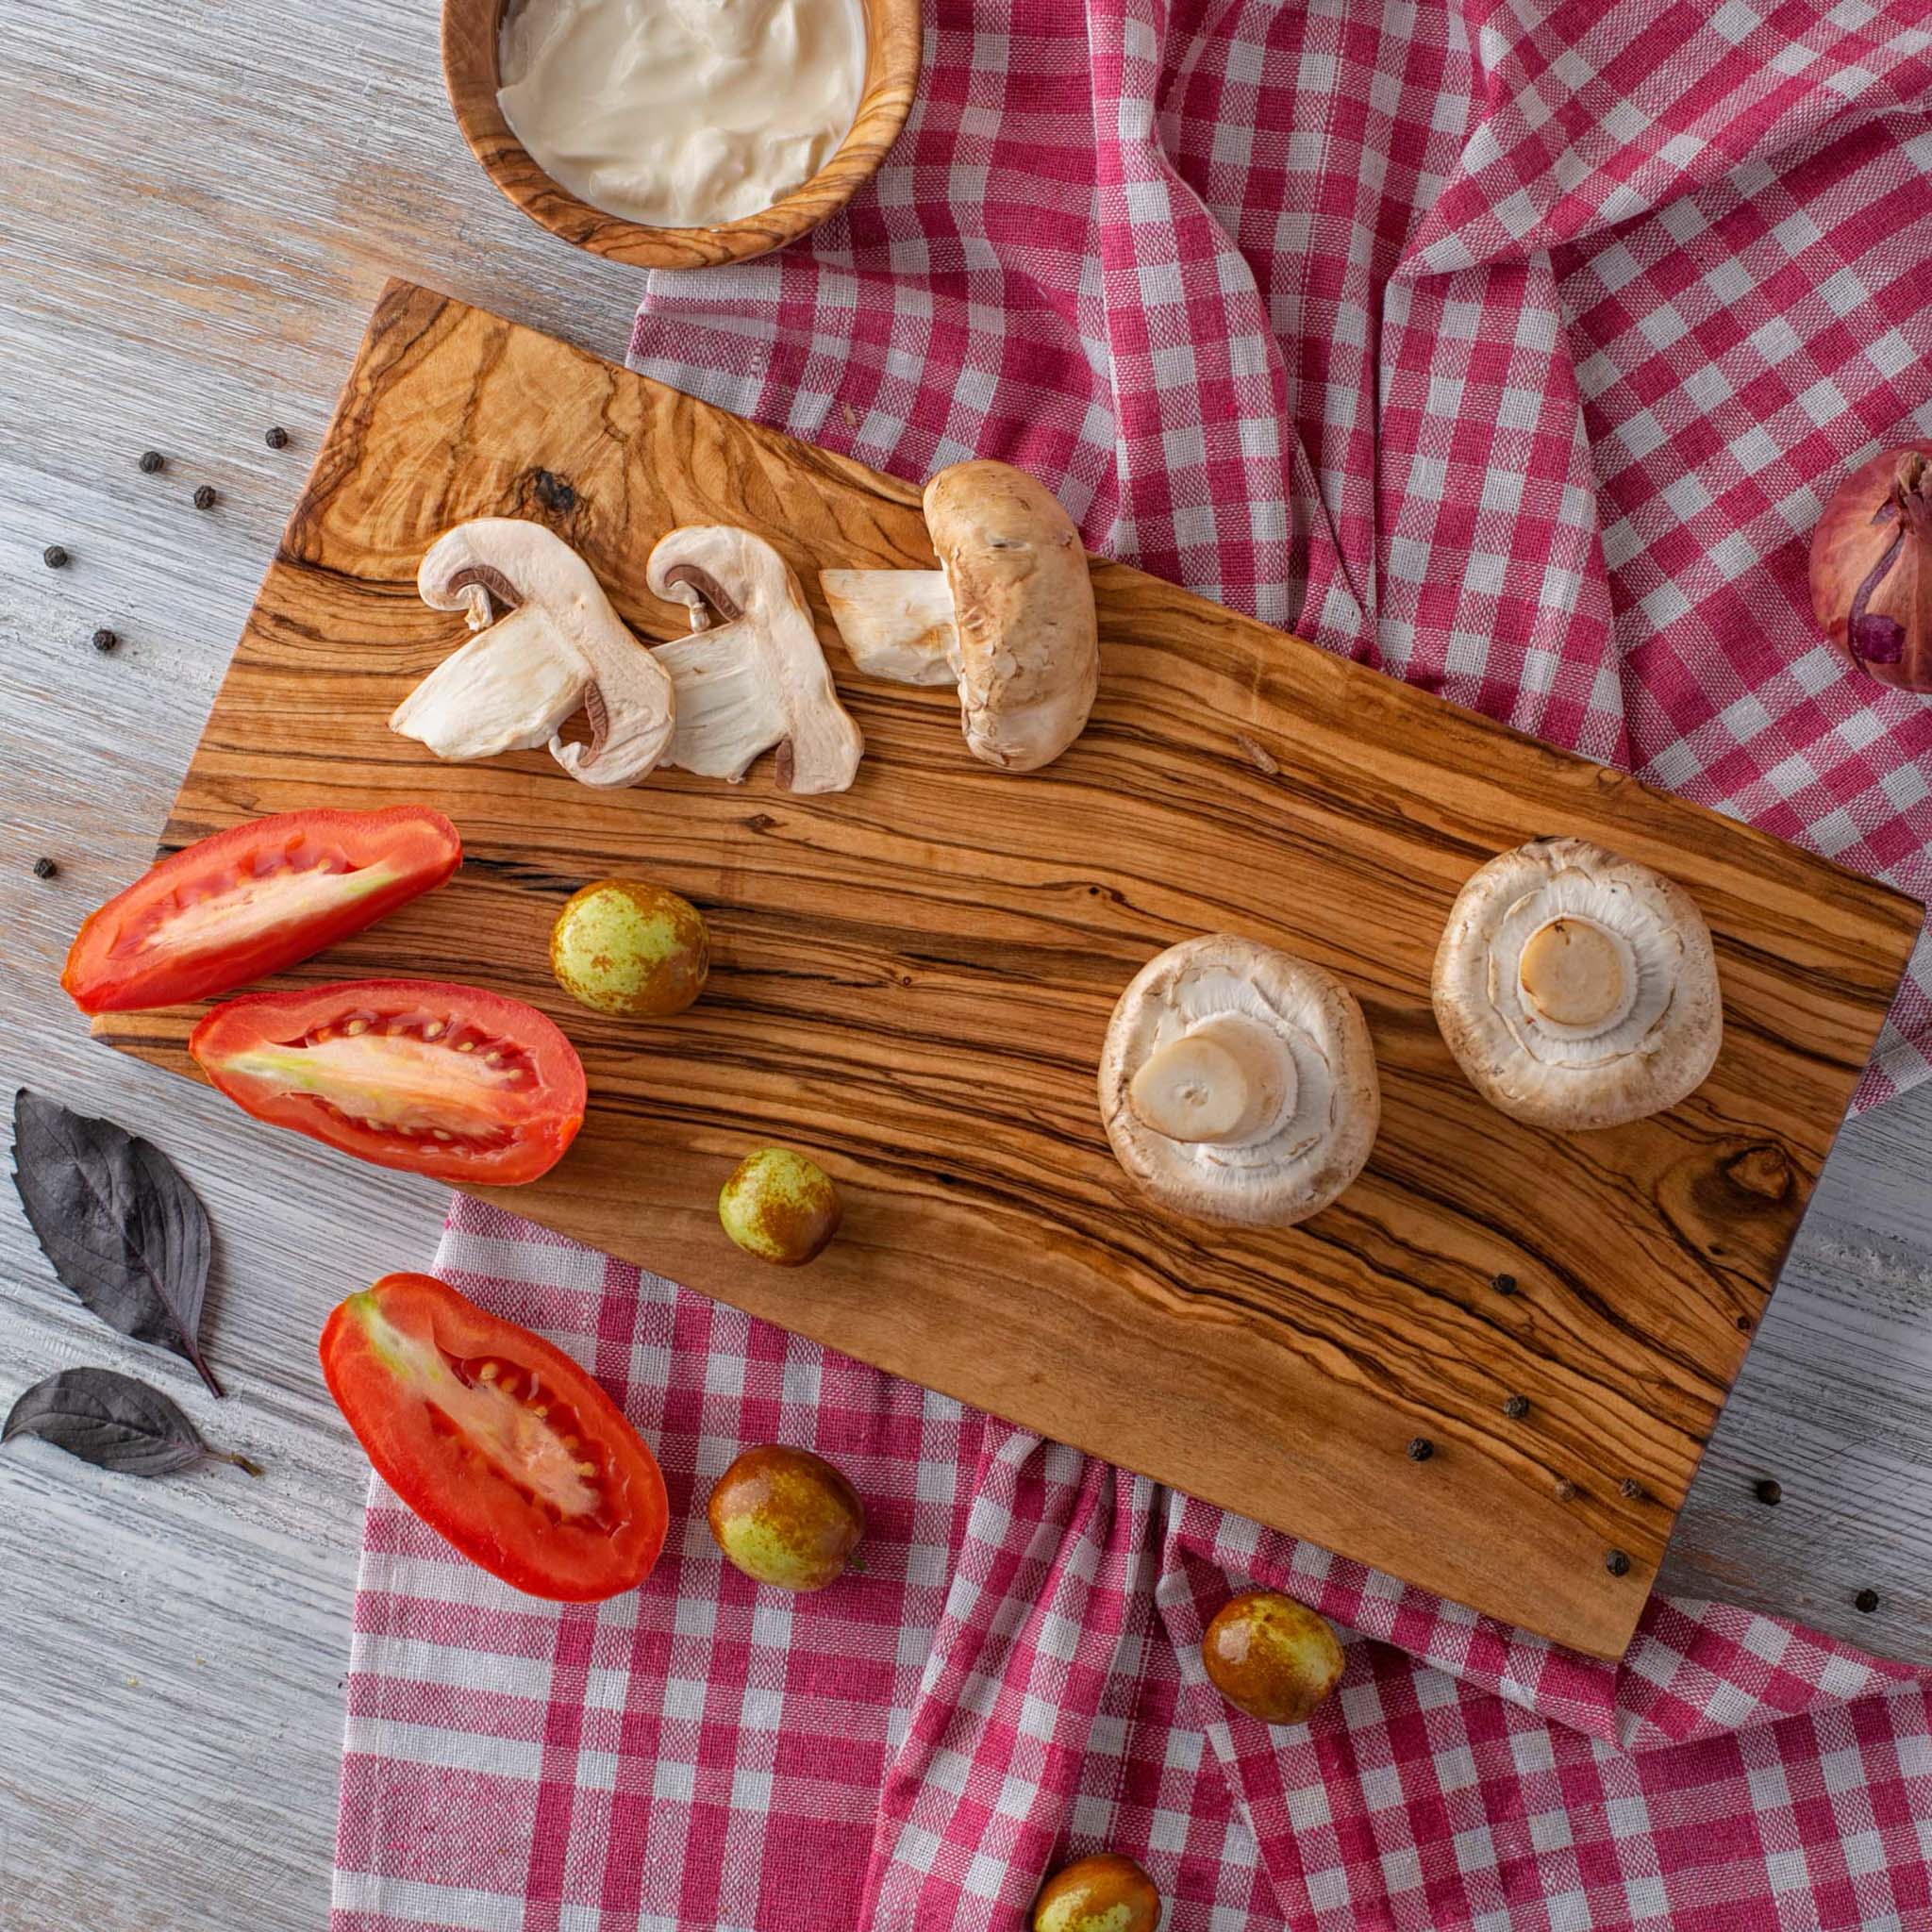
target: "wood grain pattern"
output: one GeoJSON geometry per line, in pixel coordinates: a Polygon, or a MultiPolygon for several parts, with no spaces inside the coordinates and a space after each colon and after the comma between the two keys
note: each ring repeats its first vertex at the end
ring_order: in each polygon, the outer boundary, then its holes
{"type": "Polygon", "coordinates": [[[630,265],[655,269],[696,268],[751,259],[793,242],[841,209],[856,191],[873,176],[905,125],[918,84],[922,56],[921,0],[858,0],[866,20],[867,50],[859,106],[853,126],[823,170],[761,211],[712,226],[658,227],[617,217],[582,201],[543,171],[510,129],[498,105],[500,37],[508,0],[442,0],[442,44],[445,85],[462,136],[491,179],[508,199],[550,231],[583,248],[630,265]]]}
{"type": "MultiPolygon", "coordinates": [[[[402,969],[473,977],[542,1005],[583,1049],[594,1106],[572,1158],[511,1201],[519,1210],[876,1362],[1597,1654],[1619,1654],[1921,921],[1916,906],[1778,842],[1316,651],[1119,565],[1095,565],[1105,669],[1095,722],[1073,753],[1026,781],[985,771],[963,754],[950,694],[840,679],[870,744],[857,787],[829,800],[668,776],[614,795],[576,788],[542,755],[441,768],[384,727],[391,708],[453,644],[450,622],[414,598],[414,564],[438,530],[477,513],[541,516],[582,550],[641,633],[675,636],[683,618],[638,589],[648,543],[679,521],[740,521],[772,538],[808,584],[822,565],[930,565],[914,491],[442,297],[391,286],[211,716],[167,835],[175,843],[260,810],[433,796],[461,826],[471,858],[458,882],[302,975],[402,969]],[[1503,1120],[1457,1076],[1428,1015],[1428,960],[1454,892],[1490,852],[1552,829],[1583,833],[1667,869],[1695,894],[1716,934],[1726,995],[1727,1046],[1705,1090],[1671,1115],[1610,1133],[1557,1140],[1503,1120]],[[1105,1148],[1092,1074],[1111,1000],[1145,957],[1186,933],[1223,927],[1290,945],[1341,973],[1365,1004],[1384,1077],[1384,1127],[1368,1173],[1337,1207],[1300,1229],[1251,1234],[1179,1224],[1133,1195],[1105,1148]],[[560,899],[589,877],[626,870],[663,879],[707,909],[716,953],[708,998],[675,1024],[641,1029],[578,1011],[548,981],[543,940],[560,899]],[[809,1272],[776,1274],[737,1256],[714,1226],[715,1188],[746,1143],[768,1138],[811,1146],[847,1189],[847,1232],[809,1272]],[[1424,1466],[1403,1455],[1417,1433],[1438,1448],[1424,1466]]],[[[101,1022],[104,1037],[177,1065],[190,1012],[101,1022]]]]}

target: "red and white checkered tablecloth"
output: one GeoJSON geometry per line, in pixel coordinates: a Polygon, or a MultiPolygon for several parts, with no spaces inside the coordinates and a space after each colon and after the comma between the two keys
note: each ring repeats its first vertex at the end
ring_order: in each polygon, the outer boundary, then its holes
{"type": "Polygon", "coordinates": [[[1140,1858],[1170,1902],[1165,1932],[1924,1932],[1932,1924],[1932,1678],[1744,1610],[1655,1599],[1621,1668],[1591,1661],[979,1414],[476,1203],[458,1199],[436,1270],[489,1307],[540,1330],[592,1368],[660,1455],[673,1515],[663,1559],[641,1591],[602,1606],[560,1607],[520,1597],[465,1562],[375,1484],[356,1602],[333,1932],[1009,1932],[1054,1865],[1106,1845],[1140,1858]],[[772,1439],[816,1447],[853,1479],[869,1507],[862,1573],[803,1599],[758,1589],[721,1558],[704,1520],[708,1491],[743,1445],[772,1439]],[[1306,1728],[1272,1729],[1229,1709],[1202,1676],[1197,1643],[1234,1579],[1286,1589],[1341,1626],[1348,1664],[1340,1690],[1306,1728]]]}
{"type": "MultiPolygon", "coordinates": [[[[925,76],[907,136],[848,214],[788,254],[743,269],[652,279],[632,360],[684,389],[912,477],[974,453],[1018,460],[1058,491],[1098,547],[1924,894],[1932,889],[1932,702],[1867,684],[1815,641],[1805,591],[1806,537],[1839,474],[1932,423],[1932,7],[1871,0],[929,0],[925,76]]],[[[1932,1683],[1766,1617],[1655,1599],[1621,1667],[1594,1663],[992,1421],[475,1204],[458,1201],[439,1270],[590,1364],[660,1452],[675,1514],[665,1559],[641,1592],[597,1607],[522,1600],[457,1558],[376,1485],[368,1520],[349,1695],[334,1931],[969,1932],[1014,1926],[1046,1869],[1103,1843],[1141,1857],[1170,1902],[1167,1932],[1800,1932],[1932,1929],[1932,1683]],[[702,1518],[709,1484],[743,1444],[809,1443],[841,1464],[869,1502],[866,1573],[804,1600],[758,1591],[719,1559],[702,1518]],[[1274,1732],[1228,1710],[1201,1679],[1196,1642],[1232,1581],[1284,1587],[1344,1627],[1348,1674],[1310,1726],[1274,1732]]],[[[1923,947],[1860,1096],[1879,1100],[1932,1072],[1932,954],[1923,947]]]]}

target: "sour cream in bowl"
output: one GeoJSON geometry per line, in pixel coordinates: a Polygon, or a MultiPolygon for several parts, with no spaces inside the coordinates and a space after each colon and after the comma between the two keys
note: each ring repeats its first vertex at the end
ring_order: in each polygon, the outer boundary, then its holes
{"type": "Polygon", "coordinates": [[[612,258],[652,267],[686,267],[745,259],[790,242],[836,212],[874,172],[905,123],[918,80],[921,45],[920,0],[443,0],[443,68],[458,125],[479,161],[504,194],[556,234],[612,258]]]}

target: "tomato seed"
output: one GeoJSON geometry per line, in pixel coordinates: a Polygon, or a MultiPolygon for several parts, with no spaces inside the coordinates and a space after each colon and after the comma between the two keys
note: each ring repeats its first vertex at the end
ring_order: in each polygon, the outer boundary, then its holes
{"type": "Polygon", "coordinates": [[[547,1417],[549,1412],[547,1405],[534,1405],[531,1411],[534,1417],[541,1419],[547,1417]]]}
{"type": "Polygon", "coordinates": [[[596,1466],[593,1462],[586,1461],[581,1461],[575,1464],[576,1473],[581,1476],[591,1476],[596,1474],[596,1466]]]}
{"type": "Polygon", "coordinates": [[[431,1021],[423,1027],[423,1037],[426,1040],[436,1040],[445,1031],[445,1023],[439,1021],[431,1021]]]}
{"type": "Polygon", "coordinates": [[[439,1142],[451,1142],[455,1137],[450,1133],[444,1130],[438,1129],[433,1131],[433,1136],[439,1142]]]}
{"type": "Polygon", "coordinates": [[[479,1374],[480,1379],[486,1382],[492,1382],[496,1379],[499,1373],[498,1365],[493,1362],[486,1362],[480,1367],[479,1374]]]}
{"type": "Polygon", "coordinates": [[[344,1027],[344,1033],[351,1037],[357,1037],[366,1032],[369,1027],[369,1022],[358,1019],[348,1022],[344,1027]]]}

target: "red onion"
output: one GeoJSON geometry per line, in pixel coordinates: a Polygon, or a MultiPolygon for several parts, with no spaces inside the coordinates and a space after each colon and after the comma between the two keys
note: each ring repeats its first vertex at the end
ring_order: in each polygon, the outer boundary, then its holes
{"type": "Polygon", "coordinates": [[[1932,445],[1919,444],[1879,455],[1849,476],[1832,498],[1814,533],[1810,552],[1810,584],[1814,612],[1821,627],[1858,668],[1886,684],[1917,691],[1932,691],[1932,445]]]}

